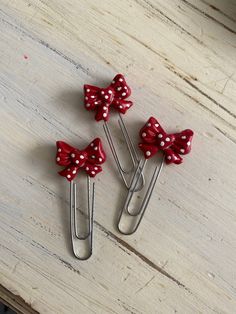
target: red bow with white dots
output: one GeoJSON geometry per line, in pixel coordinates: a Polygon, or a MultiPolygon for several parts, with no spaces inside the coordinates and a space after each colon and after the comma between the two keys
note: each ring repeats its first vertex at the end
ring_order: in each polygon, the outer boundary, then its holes
{"type": "Polygon", "coordinates": [[[90,177],[95,177],[96,174],[102,171],[102,167],[99,165],[105,162],[106,158],[105,152],[103,150],[101,140],[97,138],[91,142],[84,150],[77,149],[62,141],[57,141],[57,150],[56,161],[58,165],[62,166],[66,166],[66,168],[58,173],[65,177],[70,181],[74,179],[80,169],[84,169],[90,177]]]}
{"type": "Polygon", "coordinates": [[[165,160],[167,164],[173,163],[178,164],[182,163],[183,160],[179,154],[184,154],[182,155],[188,154],[191,150],[191,145],[193,134],[193,130],[187,129],[179,133],[171,134],[166,134],[158,122],[154,117],[151,117],[145,125],[140,131],[140,137],[142,138],[143,142],[139,144],[140,149],[142,150],[146,159],[147,159],[153,156],[160,150],[164,151],[165,156],[165,160]]]}
{"type": "Polygon", "coordinates": [[[117,74],[110,85],[106,88],[100,88],[95,86],[89,85],[84,85],[85,107],[88,111],[96,110],[96,114],[95,119],[98,121],[102,120],[106,121],[109,119],[109,115],[110,107],[112,107],[120,112],[120,113],[125,114],[126,112],[133,104],[131,101],[124,100],[131,95],[131,88],[127,85],[123,75],[121,74],[117,74]]]}

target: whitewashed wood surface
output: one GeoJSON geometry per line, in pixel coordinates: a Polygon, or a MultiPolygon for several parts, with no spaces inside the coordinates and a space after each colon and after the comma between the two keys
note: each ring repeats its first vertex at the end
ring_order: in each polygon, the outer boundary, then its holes
{"type": "Polygon", "coordinates": [[[1,130],[0,243],[0,297],[23,313],[143,313],[147,314],[172,313],[236,313],[236,166],[236,125],[235,121],[236,75],[236,2],[232,0],[102,0],[62,0],[2,0],[0,16],[1,47],[0,72],[1,105],[0,126],[1,130]],[[116,73],[123,73],[133,90],[132,99],[136,105],[126,114],[125,121],[137,143],[137,131],[151,114],[157,117],[169,132],[191,127],[195,132],[192,154],[185,157],[183,165],[164,168],[141,226],[133,236],[123,236],[116,231],[115,222],[118,210],[125,196],[107,145],[108,159],[103,172],[96,180],[96,203],[93,256],[86,262],[80,262],[72,256],[69,233],[68,183],[56,174],[59,169],[55,164],[55,140],[65,140],[80,147],[96,136],[101,136],[105,141],[101,123],[93,123],[93,114],[86,112],[82,104],[82,89],[84,83],[99,85],[107,84],[116,73]]]}

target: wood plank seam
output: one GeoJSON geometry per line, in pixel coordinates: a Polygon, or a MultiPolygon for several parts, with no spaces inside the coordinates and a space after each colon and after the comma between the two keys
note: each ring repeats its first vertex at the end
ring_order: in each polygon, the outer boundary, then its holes
{"type": "Polygon", "coordinates": [[[219,21],[218,20],[207,13],[203,11],[197,7],[195,6],[191,3],[190,3],[186,0],[180,0],[188,6],[192,8],[193,10],[197,11],[206,17],[213,21],[217,24],[221,26],[225,29],[234,34],[236,34],[236,31],[235,31],[226,25],[219,21]]]}
{"type": "Polygon", "coordinates": [[[200,0],[201,2],[207,5],[214,10],[220,13],[227,18],[233,22],[235,22],[236,24],[236,20],[232,18],[232,17],[228,15],[224,12],[218,8],[213,5],[208,3],[208,2],[204,0],[200,0]]]}

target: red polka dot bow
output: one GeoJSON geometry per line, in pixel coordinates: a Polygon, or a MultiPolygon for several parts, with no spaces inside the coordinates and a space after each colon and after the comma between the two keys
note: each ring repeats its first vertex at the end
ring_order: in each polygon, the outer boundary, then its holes
{"type": "Polygon", "coordinates": [[[100,88],[95,86],[89,85],[84,85],[84,96],[85,96],[84,100],[85,108],[90,111],[96,110],[95,119],[98,121],[102,120],[107,121],[109,118],[109,113],[111,107],[124,115],[128,109],[134,104],[130,101],[124,100],[129,97],[131,93],[131,88],[127,85],[123,75],[121,74],[117,74],[111,83],[107,88],[100,88]]]}
{"type": "Polygon", "coordinates": [[[164,152],[165,156],[165,160],[167,164],[173,163],[178,164],[182,163],[183,160],[179,154],[184,154],[182,155],[188,154],[191,150],[191,145],[193,134],[193,130],[187,129],[179,133],[171,134],[166,134],[162,128],[157,120],[152,116],[145,125],[140,131],[140,136],[143,142],[139,144],[140,149],[142,150],[146,159],[150,158],[156,154],[160,150],[164,152]]]}
{"type": "Polygon", "coordinates": [[[57,150],[56,161],[58,165],[62,166],[66,166],[66,168],[58,173],[67,178],[69,182],[74,179],[80,169],[84,169],[90,177],[95,177],[98,173],[102,171],[102,167],[99,165],[105,162],[106,158],[105,152],[103,150],[101,140],[97,138],[91,142],[84,150],[79,150],[62,141],[57,141],[57,150]]]}

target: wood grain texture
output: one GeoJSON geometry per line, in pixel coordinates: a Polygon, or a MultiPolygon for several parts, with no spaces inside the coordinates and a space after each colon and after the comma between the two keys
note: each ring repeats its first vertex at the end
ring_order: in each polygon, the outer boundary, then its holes
{"type": "MultiPolygon", "coordinates": [[[[235,233],[236,223],[236,156],[235,152],[236,134],[236,3],[232,0],[168,0],[75,1],[17,0],[2,0],[0,13],[1,33],[0,61],[1,121],[0,252],[0,296],[17,308],[17,297],[21,312],[58,313],[149,313],[236,313],[236,237],[235,233]],[[108,83],[117,72],[124,73],[133,91],[132,98],[136,105],[125,118],[131,134],[138,142],[137,131],[150,115],[156,116],[169,131],[191,127],[195,132],[192,155],[186,156],[183,166],[165,166],[143,221],[136,234],[129,237],[121,236],[115,229],[116,216],[125,196],[110,153],[103,174],[96,179],[96,200],[94,252],[90,260],[80,263],[72,256],[69,233],[68,184],[57,175],[58,167],[54,164],[56,140],[65,140],[76,146],[82,146],[96,136],[104,137],[101,124],[93,122],[92,115],[84,110],[82,104],[82,88],[84,83],[100,85],[108,83]]],[[[116,131],[117,140],[122,148],[121,135],[116,131]]]]}

